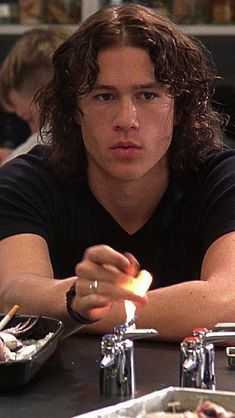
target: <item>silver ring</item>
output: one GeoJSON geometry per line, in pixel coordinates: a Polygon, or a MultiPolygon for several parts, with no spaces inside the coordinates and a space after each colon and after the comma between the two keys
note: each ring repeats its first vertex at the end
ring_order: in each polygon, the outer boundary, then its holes
{"type": "Polygon", "coordinates": [[[98,280],[94,280],[90,285],[89,287],[91,295],[92,294],[96,294],[98,290],[99,284],[98,280]]]}

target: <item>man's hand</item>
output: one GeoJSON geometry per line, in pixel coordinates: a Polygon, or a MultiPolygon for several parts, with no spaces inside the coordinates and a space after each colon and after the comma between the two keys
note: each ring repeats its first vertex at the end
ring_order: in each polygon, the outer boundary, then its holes
{"type": "Polygon", "coordinates": [[[76,274],[78,278],[76,282],[76,296],[73,301],[72,308],[83,316],[93,320],[98,320],[104,317],[106,313],[110,310],[113,301],[119,301],[130,300],[137,304],[144,304],[146,301],[146,296],[142,297],[137,295],[130,290],[137,274],[139,270],[139,265],[134,256],[128,253],[122,254],[105,245],[97,245],[87,249],[81,262],[76,265],[76,274]]]}

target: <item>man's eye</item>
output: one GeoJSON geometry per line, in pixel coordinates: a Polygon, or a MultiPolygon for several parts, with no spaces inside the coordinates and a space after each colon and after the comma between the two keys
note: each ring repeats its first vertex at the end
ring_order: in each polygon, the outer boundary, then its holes
{"type": "Polygon", "coordinates": [[[113,95],[106,93],[108,94],[100,94],[95,96],[95,99],[99,101],[104,102],[108,101],[113,100],[113,95]]]}
{"type": "Polygon", "coordinates": [[[156,94],[154,93],[148,92],[144,92],[143,94],[142,92],[140,96],[144,99],[150,101],[154,99],[155,97],[156,99],[156,94]]]}

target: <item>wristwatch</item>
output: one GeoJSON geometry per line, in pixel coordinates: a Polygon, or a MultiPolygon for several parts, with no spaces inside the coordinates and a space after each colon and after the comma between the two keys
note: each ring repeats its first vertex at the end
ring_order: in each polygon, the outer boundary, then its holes
{"type": "Polygon", "coordinates": [[[69,315],[71,318],[72,319],[78,323],[82,324],[80,325],[90,324],[94,322],[96,322],[95,321],[85,318],[82,316],[77,312],[72,309],[72,301],[74,297],[76,294],[75,285],[73,284],[70,289],[66,292],[66,305],[67,311],[69,315]]]}

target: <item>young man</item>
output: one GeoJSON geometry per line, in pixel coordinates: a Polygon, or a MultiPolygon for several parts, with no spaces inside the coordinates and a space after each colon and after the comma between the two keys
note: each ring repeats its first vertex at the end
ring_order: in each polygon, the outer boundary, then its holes
{"type": "Polygon", "coordinates": [[[0,297],[2,309],[7,310],[15,303],[19,304],[22,312],[29,314],[44,314],[62,319],[67,325],[100,320],[86,327],[88,332],[106,332],[125,320],[124,299],[130,299],[137,304],[138,326],[158,328],[160,338],[166,340],[178,340],[192,333],[193,328],[201,326],[211,328],[217,322],[235,320],[235,155],[233,150],[225,149],[220,139],[220,116],[211,108],[211,97],[215,76],[209,64],[209,58],[201,46],[183,34],[169,21],[153,10],[139,5],[122,5],[101,10],[87,19],[79,28],[54,54],[54,77],[37,99],[41,112],[41,127],[51,138],[51,145],[35,147],[30,153],[7,164],[0,171],[0,297]],[[146,299],[136,296],[130,289],[139,269],[146,269],[152,274],[153,280],[146,305],[138,307],[146,299]]]}
{"type": "Polygon", "coordinates": [[[39,112],[38,108],[33,102],[34,94],[49,81],[52,73],[52,58],[54,50],[72,33],[59,29],[51,29],[37,28],[25,32],[16,42],[6,57],[0,69],[0,106],[7,112],[14,113],[28,124],[31,134],[26,141],[15,149],[9,148],[0,148],[0,164],[30,150],[33,146],[37,144],[39,125],[39,112]]]}

